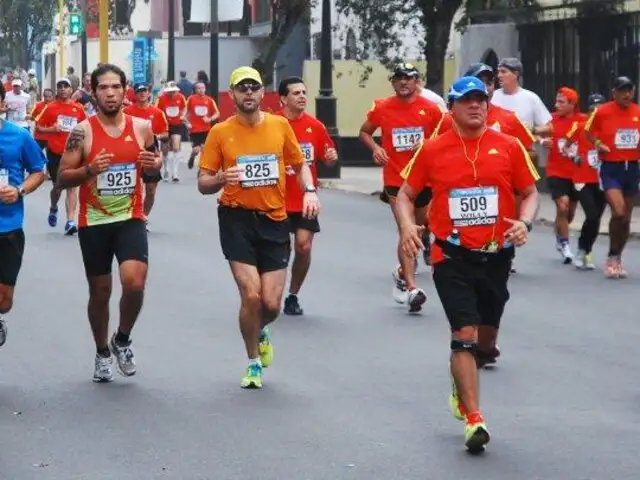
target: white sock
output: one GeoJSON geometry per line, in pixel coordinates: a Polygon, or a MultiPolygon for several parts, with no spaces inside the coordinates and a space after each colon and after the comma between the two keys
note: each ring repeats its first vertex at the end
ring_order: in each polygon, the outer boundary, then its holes
{"type": "Polygon", "coordinates": [[[261,363],[260,358],[256,358],[254,359],[249,359],[249,366],[256,364],[262,366],[261,363]]]}
{"type": "Polygon", "coordinates": [[[179,174],[180,153],[178,152],[173,152],[173,166],[172,175],[174,178],[178,178],[179,174]]]}

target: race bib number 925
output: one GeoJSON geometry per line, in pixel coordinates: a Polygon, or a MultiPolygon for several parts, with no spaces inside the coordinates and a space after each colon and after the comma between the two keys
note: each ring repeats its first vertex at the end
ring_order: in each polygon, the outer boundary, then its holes
{"type": "Polygon", "coordinates": [[[119,196],[130,195],[134,193],[137,180],[137,171],[135,162],[130,164],[118,164],[110,166],[109,170],[100,174],[97,178],[97,185],[98,195],[103,196],[119,196]]]}
{"type": "Polygon", "coordinates": [[[277,154],[263,154],[261,155],[245,155],[237,157],[236,164],[242,168],[240,179],[240,183],[243,188],[248,188],[270,186],[277,185],[279,177],[279,167],[277,154]]]}

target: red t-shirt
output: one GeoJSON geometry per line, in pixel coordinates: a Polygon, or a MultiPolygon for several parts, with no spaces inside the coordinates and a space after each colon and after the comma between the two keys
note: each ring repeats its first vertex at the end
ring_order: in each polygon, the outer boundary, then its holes
{"type": "Polygon", "coordinates": [[[169,129],[167,120],[163,112],[158,108],[151,105],[144,107],[137,103],[129,105],[124,108],[124,113],[128,114],[134,117],[145,119],[151,121],[152,132],[156,135],[160,135],[168,132],[169,129]]]}
{"type": "Polygon", "coordinates": [[[573,145],[570,157],[566,155],[562,152],[567,143],[567,135],[571,130],[576,122],[586,122],[587,116],[582,113],[578,113],[567,116],[561,116],[557,113],[553,113],[551,123],[553,130],[551,137],[551,147],[549,151],[548,162],[546,169],[546,176],[572,180],[576,166],[572,158],[578,154],[577,147],[577,143],[573,149],[573,145]]]}
{"type": "Polygon", "coordinates": [[[47,147],[52,152],[58,155],[62,155],[64,151],[67,139],[70,133],[77,124],[86,119],[86,117],[83,106],[76,102],[70,101],[66,102],[64,101],[54,100],[45,106],[40,115],[36,120],[36,124],[43,127],[51,127],[57,124],[61,127],[62,131],[49,133],[47,147]]]}
{"type": "Polygon", "coordinates": [[[177,92],[171,95],[164,93],[159,96],[156,103],[156,107],[163,111],[168,121],[169,125],[180,125],[182,121],[181,118],[181,113],[186,107],[186,101],[184,96],[181,93],[177,92]]]}
{"type": "Polygon", "coordinates": [[[383,186],[400,187],[403,182],[401,172],[413,157],[416,148],[423,140],[431,137],[443,117],[443,113],[437,105],[422,97],[417,97],[409,103],[402,102],[396,95],[385,99],[375,101],[373,107],[367,114],[367,121],[381,129],[381,145],[389,157],[389,161],[383,168],[383,186]]]}
{"type": "MultiPolygon", "coordinates": [[[[288,120],[300,145],[305,162],[310,168],[312,173],[315,185],[318,186],[317,177],[317,170],[316,161],[324,159],[326,148],[335,148],[335,144],[329,135],[324,124],[309,114],[303,113],[300,118],[288,120]]],[[[287,169],[285,197],[287,212],[301,212],[303,205],[303,197],[304,193],[292,168],[287,169]]],[[[278,115],[284,115],[280,111],[278,115]]]]}
{"type": "Polygon", "coordinates": [[[620,107],[616,102],[611,101],[596,108],[590,116],[584,128],[591,136],[600,141],[611,150],[610,153],[601,153],[600,157],[602,161],[614,162],[637,161],[640,157],[640,107],[634,103],[625,108],[620,107]]]}
{"type": "Polygon", "coordinates": [[[598,150],[590,141],[584,131],[585,121],[581,122],[575,122],[566,137],[568,142],[574,142],[577,146],[577,152],[581,159],[581,163],[574,168],[572,180],[574,184],[578,184],[583,183],[588,184],[600,182],[598,169],[600,164],[598,150]]]}
{"type": "MultiPolygon", "coordinates": [[[[406,182],[416,192],[420,192],[430,183],[433,195],[429,213],[429,227],[437,239],[444,240],[457,228],[462,246],[469,249],[480,249],[492,241],[504,245],[504,233],[512,226],[504,218],[517,219],[514,190],[523,190],[534,184],[540,178],[526,150],[517,139],[489,129],[478,139],[462,139],[456,132],[450,131],[424,143],[417,154],[415,162],[406,182]],[[479,152],[474,167],[475,152],[479,152]]],[[[445,258],[440,248],[434,244],[431,253],[432,263],[442,262],[445,258]]]]}
{"type": "MultiPolygon", "coordinates": [[[[43,101],[38,101],[35,105],[31,113],[32,119],[36,121],[44,109],[47,104],[43,101]]],[[[35,140],[41,140],[46,141],[50,134],[46,133],[40,131],[36,128],[33,135],[35,140]]]]}
{"type": "Polygon", "coordinates": [[[203,121],[203,117],[210,117],[219,111],[212,97],[205,95],[192,94],[187,100],[187,111],[189,122],[191,125],[190,133],[199,133],[208,132],[211,127],[211,123],[203,121]]]}

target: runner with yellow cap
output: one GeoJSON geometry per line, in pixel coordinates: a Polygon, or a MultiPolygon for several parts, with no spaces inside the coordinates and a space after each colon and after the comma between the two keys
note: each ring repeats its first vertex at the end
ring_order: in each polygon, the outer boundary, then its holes
{"type": "Polygon", "coordinates": [[[302,217],[315,219],[319,210],[319,202],[310,168],[305,164],[302,152],[293,130],[286,118],[261,111],[259,106],[265,93],[260,73],[251,67],[240,67],[232,72],[230,79],[230,95],[239,113],[212,127],[203,146],[197,187],[204,196],[223,191],[219,197],[218,218],[221,247],[238,287],[241,299],[239,322],[249,362],[241,384],[242,388],[262,388],[263,369],[272,363],[273,351],[267,326],[277,318],[280,312],[291,248],[285,201],[286,169],[290,167],[295,172],[304,191],[302,217]]]}

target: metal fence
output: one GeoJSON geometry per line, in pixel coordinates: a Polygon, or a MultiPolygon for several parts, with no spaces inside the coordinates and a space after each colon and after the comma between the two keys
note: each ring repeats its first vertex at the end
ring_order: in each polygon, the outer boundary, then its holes
{"type": "Polygon", "coordinates": [[[619,75],[626,75],[637,83],[639,79],[640,39],[640,12],[582,18],[577,18],[519,25],[519,46],[524,66],[523,86],[539,94],[547,106],[551,107],[555,100],[555,94],[559,86],[569,86],[580,91],[583,109],[589,93],[600,92],[606,96],[610,92],[613,79],[619,75]]]}

